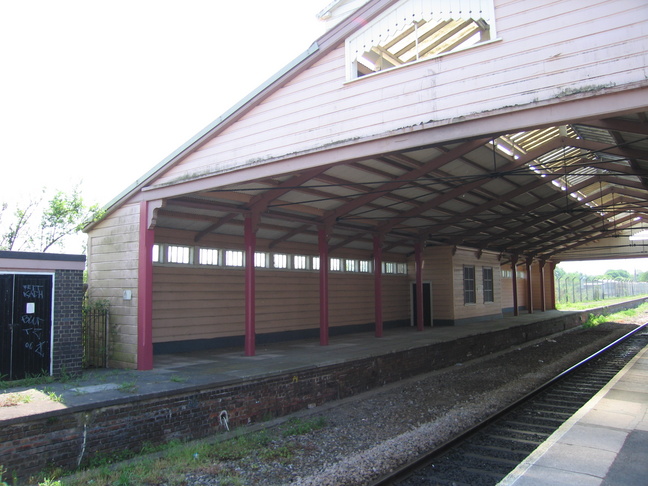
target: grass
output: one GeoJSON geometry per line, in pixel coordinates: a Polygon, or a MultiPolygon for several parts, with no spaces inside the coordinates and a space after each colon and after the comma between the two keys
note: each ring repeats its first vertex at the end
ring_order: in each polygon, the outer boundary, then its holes
{"type": "Polygon", "coordinates": [[[603,314],[599,315],[589,314],[587,321],[583,325],[584,328],[590,328],[595,327],[603,323],[617,321],[622,319],[636,316],[638,314],[648,312],[648,303],[645,303],[635,308],[617,312],[617,313],[607,315],[603,314]]]}
{"type": "Polygon", "coordinates": [[[129,393],[134,393],[137,389],[137,385],[135,381],[126,381],[120,384],[118,389],[120,392],[129,393]]]}
{"type": "Polygon", "coordinates": [[[0,407],[5,407],[16,406],[20,404],[31,403],[32,397],[29,393],[19,392],[17,393],[12,393],[0,396],[0,407]]]}
{"type": "Polygon", "coordinates": [[[39,385],[48,384],[52,383],[56,381],[62,381],[48,375],[36,375],[27,377],[23,379],[18,380],[6,381],[4,375],[0,375],[0,384],[4,384],[10,387],[33,387],[39,385]]]}
{"type": "Polygon", "coordinates": [[[297,447],[291,438],[317,431],[327,425],[324,418],[315,418],[310,420],[292,419],[277,427],[249,433],[238,434],[234,432],[232,437],[225,439],[221,436],[210,442],[202,441],[183,443],[176,441],[161,445],[145,444],[139,454],[129,451],[109,456],[95,457],[85,465],[85,469],[71,476],[63,477],[61,471],[50,472],[47,479],[42,480],[53,486],[59,481],[62,486],[78,486],[90,484],[95,486],[157,484],[164,484],[170,486],[179,486],[186,483],[186,475],[190,473],[217,476],[218,484],[236,486],[245,484],[236,472],[238,468],[244,468],[251,460],[269,462],[288,463],[294,455],[297,447]]]}
{"type": "Polygon", "coordinates": [[[626,297],[612,299],[598,300],[579,302],[568,302],[566,303],[556,302],[556,310],[567,311],[574,310],[574,311],[591,309],[598,307],[602,307],[619,303],[626,302],[630,300],[648,297],[645,295],[638,295],[640,296],[626,297]]]}
{"type": "Polygon", "coordinates": [[[54,402],[63,403],[64,401],[62,396],[57,394],[54,391],[46,389],[44,391],[47,395],[50,400],[54,402]]]}

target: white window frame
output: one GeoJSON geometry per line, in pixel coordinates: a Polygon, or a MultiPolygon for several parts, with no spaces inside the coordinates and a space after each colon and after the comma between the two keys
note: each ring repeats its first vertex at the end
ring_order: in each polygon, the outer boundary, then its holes
{"type": "Polygon", "coordinates": [[[166,245],[165,258],[165,263],[184,264],[192,264],[193,260],[193,247],[181,245],[166,245]]]}
{"type": "Polygon", "coordinates": [[[230,267],[243,267],[245,264],[244,252],[240,250],[224,250],[224,265],[230,267]]]}

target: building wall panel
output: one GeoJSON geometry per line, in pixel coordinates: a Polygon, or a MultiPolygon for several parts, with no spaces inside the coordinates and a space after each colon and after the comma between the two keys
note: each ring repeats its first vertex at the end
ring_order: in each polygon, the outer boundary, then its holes
{"type": "Polygon", "coordinates": [[[139,217],[139,204],[126,204],[100,222],[89,235],[88,248],[88,295],[91,300],[107,300],[110,305],[109,361],[107,366],[121,368],[135,368],[137,363],[137,288],[139,233],[138,229],[139,217]],[[124,290],[131,290],[133,299],[129,300],[123,298],[124,290]]]}
{"type": "MultiPolygon", "coordinates": [[[[243,335],[245,327],[245,289],[244,272],[243,268],[203,267],[192,265],[154,265],[153,306],[153,343],[197,339],[209,339],[243,335]]],[[[256,268],[256,334],[318,329],[319,325],[319,272],[262,269],[256,268]]],[[[332,272],[329,277],[329,319],[330,327],[370,324],[374,321],[374,294],[373,275],[332,272]]],[[[405,320],[409,318],[407,276],[383,276],[384,320],[405,320]]]]}
{"type": "Polygon", "coordinates": [[[196,173],[224,171],[229,168],[261,164],[272,158],[314,149],[337,141],[376,136],[407,127],[436,124],[467,117],[486,116],[494,110],[505,108],[510,109],[553,102],[567,95],[590,96],[604,89],[618,89],[645,81],[644,67],[648,49],[644,40],[648,15],[643,0],[616,1],[612,10],[610,2],[583,2],[575,0],[559,2],[527,1],[522,9],[519,2],[496,1],[497,40],[488,44],[413,64],[349,82],[345,81],[344,48],[342,44],[266,99],[258,106],[159,180],[165,182],[196,173]]]}

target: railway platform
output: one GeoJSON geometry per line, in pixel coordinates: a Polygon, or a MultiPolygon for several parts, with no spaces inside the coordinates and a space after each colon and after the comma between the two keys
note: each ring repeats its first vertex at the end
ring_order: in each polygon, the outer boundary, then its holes
{"type": "MultiPolygon", "coordinates": [[[[219,350],[155,356],[153,370],[147,371],[104,369],[87,372],[81,377],[40,386],[0,390],[0,397],[15,399],[15,406],[0,406],[0,457],[7,470],[17,472],[24,477],[42,470],[50,463],[72,468],[90,456],[141,447],[143,441],[162,442],[179,438],[186,440],[198,439],[222,429],[222,413],[226,410],[230,425],[246,425],[270,416],[282,416],[413,376],[547,337],[579,326],[591,311],[568,312],[548,311],[458,326],[426,328],[423,332],[410,327],[387,330],[382,338],[375,338],[367,333],[336,336],[326,347],[313,340],[276,343],[257,347],[256,356],[244,356],[241,349],[219,350]],[[20,400],[20,392],[30,394],[30,400],[20,400]]],[[[623,303],[633,308],[641,302],[623,303]]]]}
{"type": "Polygon", "coordinates": [[[610,382],[504,479],[500,482],[499,486],[577,485],[582,486],[635,486],[648,484],[648,346],[631,360],[610,382]]]}

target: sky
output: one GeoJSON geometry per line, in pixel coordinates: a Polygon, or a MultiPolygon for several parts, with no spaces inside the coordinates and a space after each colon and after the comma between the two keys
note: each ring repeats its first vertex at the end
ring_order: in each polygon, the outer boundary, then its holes
{"type": "MultiPolygon", "coordinates": [[[[39,197],[43,189],[69,191],[78,184],[87,203],[106,205],[139,178],[304,51],[324,32],[324,24],[315,17],[331,0],[245,0],[238,2],[210,0],[0,0],[0,201],[15,206],[39,197]]],[[[622,261],[560,264],[567,270],[599,275],[609,268],[648,271],[648,259],[622,261]]],[[[77,247],[63,251],[79,252],[77,247]]]]}
{"type": "Polygon", "coordinates": [[[79,184],[86,202],[104,205],[201,130],[303,52],[324,32],[324,24],[315,17],[331,0],[245,0],[237,2],[192,0],[0,0],[0,202],[26,201],[43,189],[68,191],[79,184]]]}

